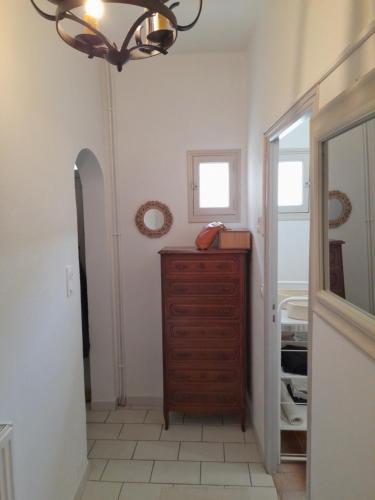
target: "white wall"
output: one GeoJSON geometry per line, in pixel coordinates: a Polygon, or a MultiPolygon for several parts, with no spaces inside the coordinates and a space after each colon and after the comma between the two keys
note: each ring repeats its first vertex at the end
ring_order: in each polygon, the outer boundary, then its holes
{"type": "MultiPolygon", "coordinates": [[[[254,425],[262,443],[264,443],[264,320],[262,312],[264,307],[261,291],[264,273],[263,237],[257,230],[258,219],[262,214],[262,170],[263,148],[262,134],[328,69],[338,56],[374,18],[375,6],[371,0],[333,0],[329,2],[289,0],[282,2],[267,0],[258,3],[258,19],[249,52],[250,95],[249,110],[249,224],[255,235],[253,258],[252,351],[253,417],[254,425]]],[[[335,449],[338,441],[348,443],[347,453],[350,455],[357,430],[351,417],[338,405],[325,406],[326,397],[320,390],[319,379],[330,381],[323,389],[335,403],[337,394],[346,386],[353,370],[361,371],[361,363],[367,363],[367,376],[361,377],[361,385],[356,387],[365,399],[373,390],[373,381],[375,377],[375,366],[360,352],[354,352],[354,346],[346,346],[346,340],[338,336],[335,351],[325,342],[323,335],[316,334],[314,353],[321,351],[327,346],[327,355],[323,358],[313,355],[313,389],[312,399],[314,407],[313,426],[313,436],[321,441],[322,446],[313,448],[311,477],[312,491],[316,492],[319,483],[319,494],[313,494],[313,500],[329,500],[340,497],[351,491],[350,484],[355,470],[363,482],[361,489],[363,500],[370,500],[373,496],[373,478],[368,472],[368,453],[366,449],[358,450],[352,458],[340,463],[336,461],[335,449]],[[330,361],[334,358],[344,366],[350,366],[350,370],[342,370],[330,361]],[[332,495],[331,482],[337,483],[341,479],[340,488],[332,495]],[[318,471],[316,464],[320,461],[321,465],[318,471]],[[326,439],[323,446],[323,432],[326,439]],[[340,418],[340,426],[335,425],[340,418]]],[[[366,57],[355,58],[345,65],[338,79],[330,78],[330,85],[324,87],[324,99],[331,98],[361,74],[364,66],[373,66],[374,60],[373,46],[366,45],[368,50],[366,57]]],[[[363,425],[361,432],[371,435],[375,433],[374,420],[358,421],[357,425],[363,425]]],[[[335,336],[334,331],[326,326],[326,336],[335,336]]],[[[312,337],[318,332],[319,325],[314,324],[312,337]]]]}
{"type": "Polygon", "coordinates": [[[309,278],[309,220],[279,220],[278,227],[278,280],[282,289],[283,285],[281,282],[303,282],[307,285],[309,278]]]}
{"type": "Polygon", "coordinates": [[[15,430],[14,450],[17,500],[72,500],[87,463],[79,286],[76,215],[73,167],[78,153],[84,147],[92,148],[102,163],[103,156],[99,85],[97,81],[97,66],[63,44],[56,35],[54,25],[38,17],[28,1],[3,2],[0,36],[2,51],[2,76],[0,80],[0,103],[1,109],[0,132],[0,254],[1,291],[0,304],[0,421],[13,421],[15,430]],[[68,263],[74,266],[74,295],[67,300],[65,286],[65,267],[68,263]]]}
{"type": "Polygon", "coordinates": [[[375,407],[374,388],[375,372],[374,361],[355,348],[349,341],[322,321],[319,317],[314,316],[313,355],[314,360],[311,449],[312,490],[311,495],[312,500],[329,500],[339,498],[343,500],[373,500],[375,492],[374,458],[375,442],[375,407]]]}
{"type": "MultiPolygon", "coordinates": [[[[164,246],[194,245],[194,239],[203,224],[188,224],[187,168],[186,151],[197,149],[242,149],[245,159],[247,108],[246,103],[245,54],[223,54],[206,54],[159,57],[143,62],[130,64],[123,75],[113,74],[114,80],[117,120],[117,138],[120,211],[122,242],[122,259],[125,289],[124,294],[126,369],[127,398],[143,397],[162,398],[161,293],[159,251],[164,246]],[[158,200],[168,205],[174,215],[174,224],[169,234],[161,239],[149,239],[139,233],[134,222],[136,212],[140,205],[149,200],[158,200]]],[[[245,225],[245,198],[242,207],[242,225],[245,225]]],[[[246,190],[246,178],[242,179],[242,189],[246,190]]]]}

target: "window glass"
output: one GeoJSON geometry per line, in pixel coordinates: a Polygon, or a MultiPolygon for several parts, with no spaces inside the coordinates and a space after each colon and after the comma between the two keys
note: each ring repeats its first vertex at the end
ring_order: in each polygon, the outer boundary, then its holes
{"type": "Polygon", "coordinates": [[[211,208],[215,207],[220,208],[225,208],[230,206],[229,162],[215,162],[205,163],[203,162],[199,164],[199,204],[200,208],[211,208]]]}

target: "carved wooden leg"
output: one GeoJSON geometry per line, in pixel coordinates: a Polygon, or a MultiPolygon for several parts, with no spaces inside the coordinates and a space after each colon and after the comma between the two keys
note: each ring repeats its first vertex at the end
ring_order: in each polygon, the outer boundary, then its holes
{"type": "Polygon", "coordinates": [[[166,430],[170,429],[169,428],[169,413],[165,408],[164,413],[165,429],[166,430]]]}

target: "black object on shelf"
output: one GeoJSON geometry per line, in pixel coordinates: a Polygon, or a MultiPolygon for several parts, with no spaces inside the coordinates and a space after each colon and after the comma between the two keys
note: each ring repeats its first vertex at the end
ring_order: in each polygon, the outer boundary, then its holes
{"type": "Polygon", "coordinates": [[[282,367],[285,372],[290,373],[301,375],[307,375],[307,352],[306,347],[286,345],[286,346],[282,348],[281,357],[281,363],[282,367]]]}

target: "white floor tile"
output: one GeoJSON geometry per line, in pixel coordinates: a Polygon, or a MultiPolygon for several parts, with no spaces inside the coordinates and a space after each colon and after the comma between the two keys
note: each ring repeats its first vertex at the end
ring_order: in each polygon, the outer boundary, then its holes
{"type": "Polygon", "coordinates": [[[123,424],[92,423],[87,423],[87,435],[88,439],[117,439],[120,433],[123,424]]]}
{"type": "Polygon", "coordinates": [[[86,421],[89,423],[104,423],[109,415],[109,411],[95,411],[87,410],[86,413],[86,421]]]}
{"type": "Polygon", "coordinates": [[[89,480],[95,481],[99,481],[106,465],[107,464],[107,460],[95,459],[90,459],[89,462],[90,471],[89,474],[89,480]]]}
{"type": "Polygon", "coordinates": [[[136,448],[134,455],[134,459],[147,460],[177,460],[178,456],[179,448],[179,442],[153,441],[139,441],[136,448]]]}
{"type": "Polygon", "coordinates": [[[184,420],[184,424],[189,424],[208,425],[212,425],[214,426],[223,424],[223,420],[221,415],[211,415],[207,416],[191,415],[185,415],[184,420]]]}
{"type": "Polygon", "coordinates": [[[254,443],[256,442],[254,430],[252,428],[248,428],[245,433],[245,442],[250,443],[254,443]]]}
{"type": "Polygon", "coordinates": [[[201,484],[222,485],[251,486],[248,465],[246,464],[214,463],[213,462],[202,462],[201,479],[201,484]]]}
{"type": "Polygon", "coordinates": [[[150,440],[152,441],[159,440],[160,435],[162,426],[157,424],[125,424],[120,435],[119,439],[126,440],[150,440]]]}
{"type": "Polygon", "coordinates": [[[222,500],[278,500],[278,496],[275,488],[253,487],[229,487],[224,489],[230,495],[222,500]]]}
{"type": "Polygon", "coordinates": [[[105,440],[97,440],[90,453],[88,458],[99,459],[131,459],[136,445],[136,441],[105,440]]]}
{"type": "Polygon", "coordinates": [[[143,423],[147,414],[147,410],[143,410],[125,409],[122,408],[115,411],[112,411],[109,416],[107,422],[112,423],[143,423]]]}
{"type": "MultiPolygon", "coordinates": [[[[226,493],[223,487],[211,486],[188,486],[175,486],[173,490],[165,491],[159,500],[221,500],[223,495],[226,493]]],[[[226,500],[232,500],[227,498],[226,500]]]]}
{"type": "Polygon", "coordinates": [[[195,486],[175,486],[173,489],[164,491],[159,500],[277,500],[276,490],[272,488],[235,487],[229,487],[195,486]]]}
{"type": "Polygon", "coordinates": [[[173,487],[170,485],[148,484],[139,484],[134,483],[130,484],[124,484],[119,500],[159,500],[163,494],[165,490],[173,487]]]}
{"type": "Polygon", "coordinates": [[[219,462],[224,461],[224,455],[223,444],[219,443],[212,443],[190,442],[182,442],[180,447],[179,460],[194,461],[214,461],[219,462]]]}
{"type": "Polygon", "coordinates": [[[154,467],[152,475],[151,482],[156,483],[190,484],[200,484],[200,463],[196,462],[172,461],[156,461],[154,467]]]}
{"type": "MultiPolygon", "coordinates": [[[[162,410],[156,409],[150,409],[147,414],[145,421],[145,423],[162,424],[164,424],[164,415],[162,410]]],[[[182,424],[184,415],[181,413],[170,412],[169,415],[170,424],[182,424]]]]}
{"type": "Polygon", "coordinates": [[[84,493],[81,500],[118,500],[118,498],[122,485],[118,483],[111,483],[97,482],[89,481],[86,486],[84,493]]]}
{"type": "Polygon", "coordinates": [[[208,442],[221,442],[240,443],[244,443],[244,434],[239,426],[203,426],[203,441],[208,442]]]}
{"type": "Polygon", "coordinates": [[[256,445],[252,443],[243,444],[235,443],[224,443],[225,457],[225,462],[261,462],[261,458],[256,445]]]}
{"type": "Polygon", "coordinates": [[[198,425],[171,425],[168,430],[163,429],[161,436],[161,440],[172,441],[201,441],[202,431],[202,426],[198,425]]]}
{"type": "Polygon", "coordinates": [[[153,465],[152,461],[119,460],[118,460],[110,460],[108,463],[102,476],[102,481],[106,481],[135,482],[140,483],[149,482],[153,465]]]}
{"type": "Polygon", "coordinates": [[[249,465],[251,481],[252,485],[256,487],[274,487],[274,483],[271,475],[267,473],[261,463],[250,463],[249,465]]]}

